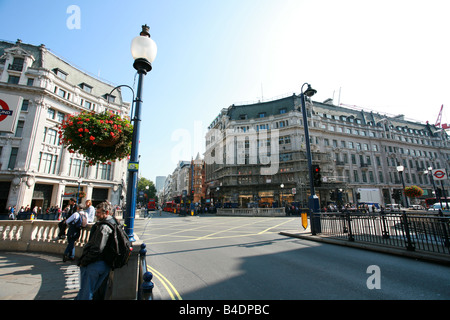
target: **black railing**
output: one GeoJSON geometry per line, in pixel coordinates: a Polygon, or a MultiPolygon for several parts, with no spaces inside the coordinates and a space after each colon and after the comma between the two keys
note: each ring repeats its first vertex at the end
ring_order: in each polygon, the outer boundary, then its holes
{"type": "Polygon", "coordinates": [[[445,254],[450,254],[450,242],[449,238],[450,224],[450,216],[444,216],[425,214],[421,215],[413,214],[370,214],[357,212],[347,213],[326,213],[316,214],[320,219],[320,224],[321,228],[319,236],[323,236],[341,239],[354,242],[363,242],[395,247],[404,248],[409,251],[424,251],[445,254]]]}

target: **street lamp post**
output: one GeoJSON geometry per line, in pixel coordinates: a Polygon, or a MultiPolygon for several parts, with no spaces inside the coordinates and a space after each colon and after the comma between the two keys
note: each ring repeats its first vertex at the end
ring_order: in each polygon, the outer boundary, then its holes
{"type": "Polygon", "coordinates": [[[134,59],[133,67],[137,70],[138,76],[138,84],[137,93],[135,101],[135,109],[133,121],[133,127],[132,144],[128,169],[129,174],[128,178],[127,197],[127,205],[125,221],[125,229],[130,241],[134,242],[134,224],[136,205],[137,189],[137,185],[139,165],[139,140],[141,115],[142,93],[143,80],[145,75],[152,70],[152,63],[156,57],[157,47],[154,41],[150,37],[148,25],[144,25],[140,34],[140,36],[133,38],[131,45],[131,53],[134,59]]]}
{"type": "Polygon", "coordinates": [[[313,178],[312,165],[312,158],[310,144],[308,124],[307,117],[306,107],[305,96],[311,97],[318,92],[314,89],[312,89],[310,84],[304,83],[301,88],[301,94],[300,96],[302,107],[303,123],[305,135],[305,140],[307,155],[308,167],[310,190],[310,196],[308,202],[308,206],[310,210],[311,214],[311,230],[313,235],[321,231],[320,224],[320,219],[315,219],[314,214],[319,212],[320,209],[319,200],[315,193],[314,182],[313,178]],[[307,84],[307,88],[305,92],[303,92],[303,87],[307,84]]]}
{"type": "Polygon", "coordinates": [[[403,187],[403,193],[405,201],[406,208],[410,207],[409,206],[408,199],[405,193],[405,185],[403,177],[404,166],[397,166],[397,171],[399,172],[401,179],[401,180],[403,187]]]}

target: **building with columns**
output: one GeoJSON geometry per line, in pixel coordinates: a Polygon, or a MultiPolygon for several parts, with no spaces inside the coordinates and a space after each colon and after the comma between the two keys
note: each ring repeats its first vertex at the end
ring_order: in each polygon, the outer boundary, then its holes
{"type": "Polygon", "coordinates": [[[49,208],[53,206],[64,206],[70,197],[77,197],[78,190],[82,191],[80,202],[90,198],[95,204],[108,199],[114,205],[121,205],[121,196],[126,196],[126,160],[86,167],[83,155],[71,153],[59,143],[58,128],[65,116],[86,110],[101,112],[107,109],[119,115],[128,116],[131,104],[123,101],[120,89],[115,90],[111,93],[115,86],[88,74],[55,55],[43,45],[38,46],[24,44],[19,39],[16,43],[0,41],[0,129],[0,213],[4,212],[8,206],[14,206],[18,209],[22,206],[49,208]]]}
{"type": "MultiPolygon", "coordinates": [[[[320,168],[320,184],[314,189],[322,207],[338,201],[342,203],[374,202],[384,205],[401,201],[396,195],[402,192],[402,178],[406,186],[417,185],[425,191],[421,200],[434,197],[434,185],[428,167],[450,170],[450,139],[444,128],[408,119],[403,115],[392,115],[348,106],[334,105],[331,99],[321,102],[307,100],[306,107],[312,156],[312,164],[320,168]]],[[[223,109],[209,127],[206,136],[206,149],[205,156],[206,170],[207,198],[216,203],[231,203],[241,207],[256,206],[277,206],[294,203],[307,208],[307,200],[310,194],[306,148],[300,96],[294,94],[279,99],[243,105],[234,105],[223,109]]],[[[447,181],[444,185],[448,195],[447,181]]]]}

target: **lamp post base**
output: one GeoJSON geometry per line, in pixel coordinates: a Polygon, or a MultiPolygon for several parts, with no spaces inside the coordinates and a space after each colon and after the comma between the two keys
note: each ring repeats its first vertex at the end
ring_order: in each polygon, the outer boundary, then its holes
{"type": "Polygon", "coordinates": [[[319,198],[315,195],[309,196],[308,203],[310,211],[310,215],[311,231],[312,235],[314,235],[318,233],[321,233],[321,223],[319,213],[320,215],[320,209],[319,198]]]}

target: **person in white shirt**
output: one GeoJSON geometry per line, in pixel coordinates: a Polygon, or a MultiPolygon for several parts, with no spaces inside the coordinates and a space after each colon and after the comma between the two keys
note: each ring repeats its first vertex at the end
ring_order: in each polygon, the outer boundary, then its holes
{"type": "Polygon", "coordinates": [[[95,209],[92,205],[92,204],[91,200],[86,200],[85,204],[86,204],[87,221],[88,223],[92,223],[94,222],[96,210],[95,209]]]}

